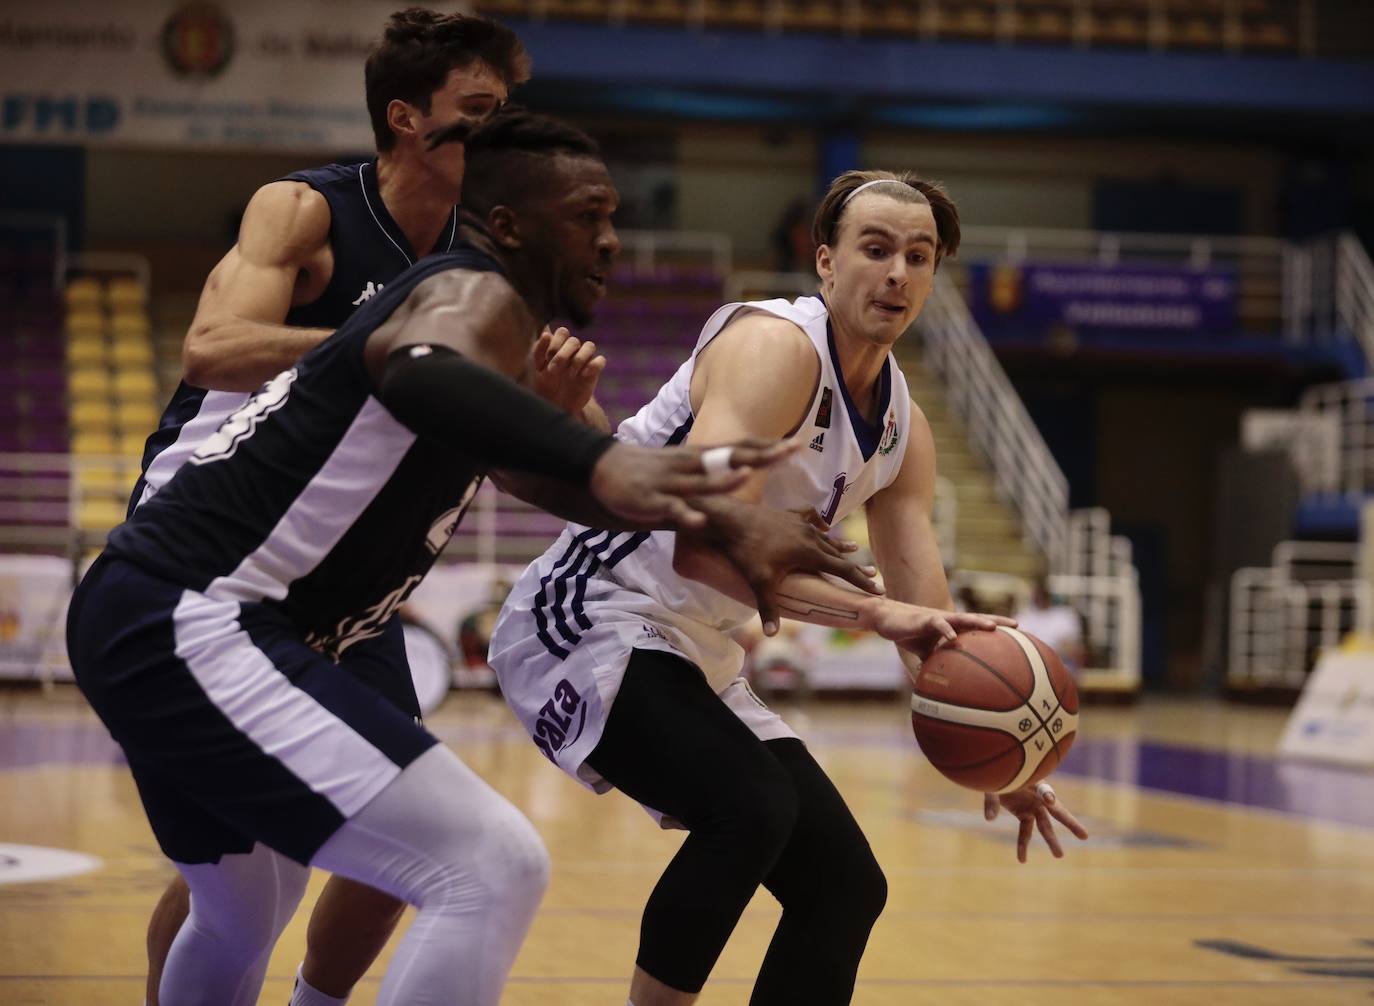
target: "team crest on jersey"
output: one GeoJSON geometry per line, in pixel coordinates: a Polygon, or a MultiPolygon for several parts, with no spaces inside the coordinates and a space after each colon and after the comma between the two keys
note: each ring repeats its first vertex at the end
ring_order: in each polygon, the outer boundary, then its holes
{"type": "Polygon", "coordinates": [[[361,292],[359,297],[352,302],[352,306],[359,306],[378,294],[384,289],[384,284],[376,283],[372,281],[368,281],[365,288],[361,292]]]}
{"type": "Polygon", "coordinates": [[[896,447],[900,439],[901,432],[897,424],[894,410],[890,410],[883,433],[878,446],[878,454],[883,455],[890,454],[896,447]]]}
{"type": "Polygon", "coordinates": [[[831,425],[831,418],[833,395],[831,387],[825,387],[822,392],[816,415],[815,425],[822,429],[829,429],[831,425]]]}

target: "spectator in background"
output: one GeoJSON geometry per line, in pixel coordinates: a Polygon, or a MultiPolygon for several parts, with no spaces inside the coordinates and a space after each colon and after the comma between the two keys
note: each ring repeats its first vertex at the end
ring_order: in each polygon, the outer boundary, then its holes
{"type": "Polygon", "coordinates": [[[815,254],[811,233],[811,214],[806,200],[799,198],[792,201],[785,210],[774,230],[772,237],[776,258],[776,265],[779,272],[809,271],[813,266],[815,254]]]}
{"type": "Polygon", "coordinates": [[[1050,592],[1047,576],[1041,575],[1034,579],[1030,601],[1014,614],[1019,629],[1041,639],[1057,653],[1071,672],[1076,672],[1083,666],[1084,652],[1082,618],[1076,609],[1065,603],[1056,603],[1050,592]]]}

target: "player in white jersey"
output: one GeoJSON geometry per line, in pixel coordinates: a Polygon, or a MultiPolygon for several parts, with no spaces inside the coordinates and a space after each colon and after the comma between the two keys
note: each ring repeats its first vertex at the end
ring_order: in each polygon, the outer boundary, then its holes
{"type": "MultiPolygon", "coordinates": [[[[630,995],[633,1006],[694,1002],[738,918],[761,882],[780,901],[784,912],[756,982],[751,1004],[848,1003],[867,937],[886,900],[886,879],[843,800],[793,731],[739,677],[743,653],[728,633],[751,616],[753,595],[709,540],[669,533],[621,534],[570,524],[552,548],[526,570],[504,608],[491,640],[490,658],[508,700],[544,754],[598,792],[617,787],[661,819],[691,832],[647,901],[630,995]]],[[[911,673],[930,649],[959,630],[990,627],[1010,620],[953,612],[931,522],[936,461],[928,422],[910,398],[890,349],[924,306],[939,259],[958,250],[958,211],[939,186],[886,172],[849,172],[835,180],[815,219],[820,296],[724,306],[707,321],[693,354],[652,402],[619,428],[619,438],[644,445],[724,443],[743,435],[800,437],[809,447],[752,480],[736,496],[781,511],[814,506],[828,525],[863,505],[887,596],[866,596],[815,575],[788,574],[777,587],[781,614],[820,624],[867,629],[895,641],[911,673]]],[[[1087,835],[1047,789],[1025,789],[1000,800],[1022,820],[1020,858],[1036,825],[1056,856],[1063,855],[1050,820],[1054,817],[1081,838],[1087,835]]],[[[994,817],[999,803],[989,796],[984,811],[994,817]]],[[[776,613],[769,612],[764,631],[776,631],[776,613]]]]}

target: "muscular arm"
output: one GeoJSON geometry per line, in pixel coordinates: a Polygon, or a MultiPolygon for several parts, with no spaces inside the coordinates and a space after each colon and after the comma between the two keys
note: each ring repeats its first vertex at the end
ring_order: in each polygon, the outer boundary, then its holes
{"type": "Polygon", "coordinates": [[[250,391],[288,367],[330,334],[330,330],[295,328],[282,325],[302,282],[302,272],[313,263],[321,263],[327,253],[330,215],[326,199],[302,182],[275,182],[257,190],[245,213],[237,243],[216,266],[205,283],[195,316],[182,346],[185,381],[199,387],[230,391],[250,391]]]}
{"type": "MultiPolygon", "coordinates": [[[[934,442],[929,424],[921,410],[913,403],[911,407],[911,429],[902,466],[896,479],[868,501],[866,508],[871,548],[889,597],[895,601],[947,610],[952,604],[933,525],[936,461],[934,442]]],[[[920,665],[915,655],[903,649],[899,651],[910,675],[914,676],[920,665]]]]}

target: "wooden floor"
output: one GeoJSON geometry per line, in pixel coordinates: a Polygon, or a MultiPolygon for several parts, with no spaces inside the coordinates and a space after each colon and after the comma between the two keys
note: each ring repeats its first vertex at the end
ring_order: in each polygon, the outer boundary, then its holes
{"type": "MultiPolygon", "coordinates": [[[[809,741],[864,825],[890,881],[891,894],[860,971],[855,1003],[877,1006],[1014,1002],[1070,1004],[1367,1004],[1374,1000],[1374,820],[1358,809],[1372,794],[1368,776],[1308,769],[1296,777],[1269,758],[1285,715],[1281,711],[1150,700],[1134,708],[1087,709],[1081,742],[1055,783],[1095,836],[1057,863],[1039,846],[1026,867],[1015,862],[1011,827],[983,823],[979,798],[942,781],[915,751],[901,704],[820,705],[782,711],[809,741]],[[1275,783],[1277,795],[1255,789],[1260,776],[1275,783]]],[[[145,918],[170,871],[148,832],[130,777],[74,689],[60,687],[55,694],[0,689],[0,1004],[136,1004],[141,1001],[145,918]],[[41,846],[98,856],[98,869],[64,879],[13,882],[32,855],[5,845],[41,846]]],[[[682,835],[660,832],[633,803],[617,795],[595,797],[553,769],[527,740],[498,699],[461,694],[430,719],[438,734],[530,816],[547,841],[554,864],[552,885],[502,1001],[513,1004],[623,1004],[642,902],[682,835]]],[[[744,1004],[778,912],[764,892],[751,905],[700,1000],[713,1005],[744,1004]]],[[[304,941],[305,907],[277,947],[262,1002],[284,1006],[304,941]]],[[[378,988],[380,964],[352,1000],[371,1004],[378,988]]]]}

